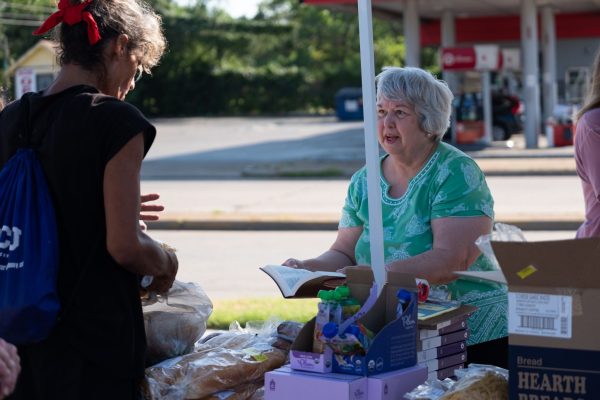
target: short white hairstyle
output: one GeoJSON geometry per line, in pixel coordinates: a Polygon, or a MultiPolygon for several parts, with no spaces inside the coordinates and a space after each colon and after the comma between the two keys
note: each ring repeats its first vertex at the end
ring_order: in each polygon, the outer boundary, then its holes
{"type": "Polygon", "coordinates": [[[406,102],[413,107],[418,117],[419,127],[425,132],[434,135],[436,139],[440,141],[449,126],[453,96],[446,82],[438,79],[429,72],[419,68],[411,67],[384,67],[381,73],[376,77],[377,101],[383,99],[406,102]]]}

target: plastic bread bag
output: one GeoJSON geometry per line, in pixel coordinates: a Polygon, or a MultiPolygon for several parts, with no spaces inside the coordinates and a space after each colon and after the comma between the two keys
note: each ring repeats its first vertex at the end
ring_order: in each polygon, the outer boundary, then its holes
{"type": "Polygon", "coordinates": [[[266,372],[277,368],[283,365],[287,356],[287,352],[273,346],[277,339],[275,330],[263,326],[264,330],[259,333],[253,333],[255,329],[234,329],[212,337],[203,343],[196,345],[195,352],[162,362],[146,369],[143,390],[146,399],[161,399],[168,400],[191,399],[201,399],[211,395],[229,390],[243,384],[254,382],[262,378],[266,372]]]}
{"type": "Polygon", "coordinates": [[[516,241],[525,242],[526,240],[524,235],[521,229],[515,226],[501,223],[495,223],[493,232],[490,234],[480,236],[475,242],[480,251],[492,262],[496,269],[501,269],[495,255],[491,243],[493,241],[516,241]]]}
{"type": "Polygon", "coordinates": [[[405,394],[404,397],[405,399],[414,400],[439,400],[456,382],[450,378],[446,378],[445,380],[441,381],[436,379],[434,380],[429,380],[413,389],[413,390],[405,394]]]}
{"type": "MultiPolygon", "coordinates": [[[[259,380],[239,385],[231,389],[225,391],[219,392],[204,398],[203,400],[246,400],[250,399],[256,395],[258,396],[257,391],[263,388],[264,382],[263,378],[259,380]]],[[[264,398],[264,394],[260,399],[264,398]]]]}
{"type": "Polygon", "coordinates": [[[186,354],[193,351],[195,343],[199,340],[206,330],[206,324],[213,308],[212,303],[201,287],[194,283],[186,283],[176,280],[166,296],[157,295],[153,301],[143,304],[143,312],[147,343],[147,365],[152,365],[167,359],[186,354]]]}
{"type": "Polygon", "coordinates": [[[508,400],[509,396],[508,375],[508,370],[496,366],[479,364],[469,364],[468,368],[457,370],[456,375],[458,379],[457,383],[446,393],[438,400],[508,400]]]}

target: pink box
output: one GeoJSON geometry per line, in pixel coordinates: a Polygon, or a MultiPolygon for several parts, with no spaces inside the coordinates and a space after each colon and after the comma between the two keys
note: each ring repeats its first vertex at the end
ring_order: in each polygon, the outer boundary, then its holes
{"type": "Polygon", "coordinates": [[[332,373],[313,373],[293,370],[287,365],[276,370],[265,373],[265,382],[264,386],[265,400],[351,400],[367,400],[367,378],[362,376],[332,373]]]}
{"type": "Polygon", "coordinates": [[[368,400],[381,400],[402,399],[406,393],[411,391],[417,386],[423,383],[427,378],[428,368],[421,365],[417,365],[412,367],[380,374],[374,375],[368,377],[368,400]]]}

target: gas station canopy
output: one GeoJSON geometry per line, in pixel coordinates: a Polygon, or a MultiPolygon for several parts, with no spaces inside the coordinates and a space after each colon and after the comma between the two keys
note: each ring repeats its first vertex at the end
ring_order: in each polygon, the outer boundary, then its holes
{"type": "MultiPolygon", "coordinates": [[[[600,0],[371,0],[370,5],[373,14],[381,17],[400,20],[404,29],[403,39],[405,46],[404,63],[408,66],[420,67],[420,53],[423,46],[446,48],[472,47],[477,44],[508,46],[515,49],[515,42],[520,44],[520,78],[522,85],[519,95],[524,100],[525,116],[524,130],[527,148],[537,148],[539,135],[542,125],[552,116],[558,101],[557,52],[557,40],[587,40],[587,42],[571,42],[562,48],[565,53],[561,55],[561,62],[583,62],[572,55],[576,48],[584,55],[593,54],[597,39],[600,38],[600,0]]],[[[357,12],[357,0],[302,0],[307,4],[351,12],[357,12]]],[[[444,78],[452,89],[456,88],[452,72],[445,72],[444,78]]],[[[592,64],[590,60],[578,66],[592,64]]]]}
{"type": "MultiPolygon", "coordinates": [[[[418,0],[419,15],[423,18],[440,18],[445,10],[451,10],[459,17],[516,15],[520,14],[521,0],[418,0]]],[[[537,2],[537,7],[552,6],[556,12],[567,13],[600,12],[600,0],[542,0],[537,2]]],[[[373,12],[399,16],[403,13],[406,2],[402,0],[372,0],[373,12]]],[[[322,4],[332,8],[350,9],[355,10],[356,0],[303,0],[304,3],[317,5],[322,4]]]]}

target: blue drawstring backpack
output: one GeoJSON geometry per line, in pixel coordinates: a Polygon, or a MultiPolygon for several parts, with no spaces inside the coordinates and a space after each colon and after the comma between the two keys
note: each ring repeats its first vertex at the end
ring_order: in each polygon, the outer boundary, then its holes
{"type": "Polygon", "coordinates": [[[21,101],[21,105],[24,109],[23,133],[20,137],[22,145],[0,171],[0,337],[15,344],[37,343],[47,337],[56,322],[60,306],[56,289],[56,281],[59,263],[58,252],[58,240],[55,214],[45,176],[35,150],[31,143],[31,132],[29,128],[29,96],[24,96],[21,101]]]}

